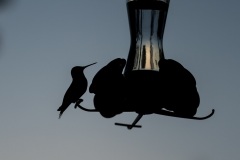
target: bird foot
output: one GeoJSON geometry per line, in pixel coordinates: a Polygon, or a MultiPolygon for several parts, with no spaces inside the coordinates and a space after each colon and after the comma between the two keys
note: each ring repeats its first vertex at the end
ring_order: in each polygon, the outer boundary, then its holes
{"type": "Polygon", "coordinates": [[[76,102],[74,107],[75,109],[80,106],[80,103],[83,102],[83,99],[78,99],[76,102]]]}

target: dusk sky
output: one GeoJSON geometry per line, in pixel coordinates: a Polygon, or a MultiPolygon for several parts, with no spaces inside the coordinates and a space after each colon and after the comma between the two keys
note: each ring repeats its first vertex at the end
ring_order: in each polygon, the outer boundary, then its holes
{"type": "MultiPolygon", "coordinates": [[[[97,113],[90,113],[74,108],[73,104],[65,111],[61,119],[58,119],[57,109],[61,105],[64,94],[72,80],[70,72],[73,66],[83,66],[96,62],[96,64],[88,68],[84,72],[90,84],[93,77],[99,69],[115,58],[127,58],[130,45],[130,38],[126,4],[126,0],[11,0],[11,3],[0,3],[0,21],[0,160],[7,160],[148,160],[240,160],[240,154],[240,71],[240,0],[170,0],[170,4],[163,39],[163,46],[166,59],[173,59],[179,62],[195,76],[201,101],[196,116],[205,116],[215,109],[215,114],[209,119],[200,121],[170,117],[152,114],[144,116],[139,123],[143,127],[130,130],[123,127],[115,126],[114,122],[131,123],[135,118],[137,113],[125,113],[107,120],[97,113]]],[[[86,92],[83,97],[83,107],[93,108],[93,94],[86,92]]]]}

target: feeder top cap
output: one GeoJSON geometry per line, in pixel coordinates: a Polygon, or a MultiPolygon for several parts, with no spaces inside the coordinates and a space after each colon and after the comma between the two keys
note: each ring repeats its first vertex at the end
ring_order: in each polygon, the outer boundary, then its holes
{"type": "Polygon", "coordinates": [[[149,1],[161,1],[167,3],[169,3],[170,0],[126,0],[127,2],[136,1],[143,1],[141,2],[146,1],[146,2],[149,1]]]}

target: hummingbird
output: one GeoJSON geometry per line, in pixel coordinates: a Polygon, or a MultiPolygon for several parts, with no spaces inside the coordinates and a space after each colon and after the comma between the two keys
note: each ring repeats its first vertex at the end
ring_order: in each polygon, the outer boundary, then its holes
{"type": "Polygon", "coordinates": [[[75,103],[75,108],[84,100],[80,99],[82,95],[86,92],[88,84],[87,80],[84,74],[84,69],[88,67],[97,63],[97,62],[90,64],[86,66],[76,66],[71,69],[72,82],[68,89],[67,90],[63,98],[62,104],[58,109],[57,111],[60,111],[59,118],[60,119],[63,113],[68,107],[71,103],[75,103]]]}

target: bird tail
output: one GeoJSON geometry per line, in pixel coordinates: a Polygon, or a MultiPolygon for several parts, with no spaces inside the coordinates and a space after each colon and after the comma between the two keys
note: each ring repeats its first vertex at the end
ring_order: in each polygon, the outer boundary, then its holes
{"type": "Polygon", "coordinates": [[[59,115],[59,119],[60,119],[64,111],[62,108],[62,106],[60,106],[57,111],[60,111],[59,115]]]}
{"type": "Polygon", "coordinates": [[[61,110],[59,114],[59,119],[60,119],[63,113],[61,110]]]}
{"type": "Polygon", "coordinates": [[[57,111],[61,111],[61,107],[59,107],[57,111]]]}

